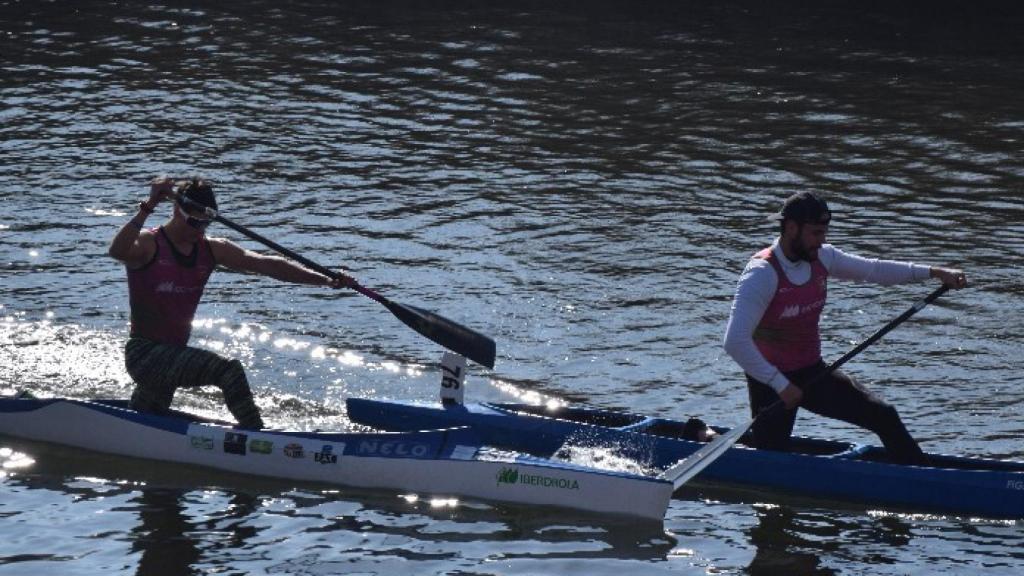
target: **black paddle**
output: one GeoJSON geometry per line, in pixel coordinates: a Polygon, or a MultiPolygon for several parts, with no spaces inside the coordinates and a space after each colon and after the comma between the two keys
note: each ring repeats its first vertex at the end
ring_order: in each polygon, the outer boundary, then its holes
{"type": "MultiPolygon", "coordinates": [[[[398,303],[388,299],[376,292],[356,283],[347,286],[385,306],[392,314],[405,324],[432,341],[493,370],[496,354],[496,345],[494,340],[478,332],[429,311],[413,306],[398,303]]],[[[191,208],[201,210],[208,217],[227,226],[285,256],[333,279],[341,277],[338,273],[320,265],[220,215],[217,211],[199,204],[172,191],[170,196],[175,200],[186,204],[191,208]]]]}
{"type": "MultiPolygon", "coordinates": [[[[721,456],[738,441],[741,436],[764,414],[782,409],[785,403],[781,399],[763,410],[746,425],[738,426],[720,436],[665,471],[661,476],[672,481],[676,490],[721,456]]],[[[945,293],[950,288],[943,284],[926,297],[901,314],[833,363],[810,380],[805,386],[806,389],[821,381],[852,358],[945,293]]]]}

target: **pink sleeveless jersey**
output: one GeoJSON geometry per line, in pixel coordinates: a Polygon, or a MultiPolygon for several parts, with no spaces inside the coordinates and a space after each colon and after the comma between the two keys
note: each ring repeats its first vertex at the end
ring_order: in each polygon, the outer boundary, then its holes
{"type": "Polygon", "coordinates": [[[127,271],[131,314],[131,336],[144,338],[165,344],[185,346],[189,340],[192,321],[208,279],[216,265],[208,242],[203,238],[196,244],[192,254],[184,256],[176,252],[161,227],[153,229],[157,248],[153,260],[141,268],[127,271]]]}
{"type": "Polygon", "coordinates": [[[753,336],[755,344],[766,360],[783,372],[795,370],[815,364],[821,358],[821,347],[819,327],[820,316],[826,301],[828,272],[819,261],[811,262],[811,278],[804,285],[796,285],[788,279],[771,248],[765,248],[753,257],[768,260],[776,272],[778,281],[775,295],[769,304],[753,336]]]}

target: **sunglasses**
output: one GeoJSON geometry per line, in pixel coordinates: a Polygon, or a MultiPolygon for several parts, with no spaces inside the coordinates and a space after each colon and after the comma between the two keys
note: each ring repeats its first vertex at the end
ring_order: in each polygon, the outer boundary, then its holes
{"type": "Polygon", "coordinates": [[[209,226],[212,221],[211,219],[198,218],[190,215],[182,209],[180,205],[177,208],[181,215],[185,217],[186,224],[191,227],[198,230],[204,230],[209,226]]]}

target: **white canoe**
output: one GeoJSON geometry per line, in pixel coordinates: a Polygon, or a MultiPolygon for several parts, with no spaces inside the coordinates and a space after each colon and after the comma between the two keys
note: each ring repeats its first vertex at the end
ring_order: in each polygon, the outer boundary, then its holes
{"type": "Polygon", "coordinates": [[[125,408],[123,401],[19,398],[4,397],[0,399],[0,434],[125,456],[196,465],[232,472],[291,480],[387,490],[437,497],[461,497],[538,506],[555,506],[596,513],[628,516],[662,521],[673,490],[672,482],[652,477],[603,470],[526,456],[496,458],[482,453],[479,437],[467,428],[397,433],[336,433],[240,429],[177,412],[165,416],[142,414],[125,408]]]}

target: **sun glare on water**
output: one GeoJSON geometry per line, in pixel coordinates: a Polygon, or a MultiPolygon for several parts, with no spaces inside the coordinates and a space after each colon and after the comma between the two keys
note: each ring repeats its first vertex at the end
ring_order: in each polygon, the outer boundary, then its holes
{"type": "Polygon", "coordinates": [[[6,477],[11,470],[25,469],[33,465],[36,462],[26,454],[19,452],[7,447],[0,447],[0,478],[6,477]]]}

